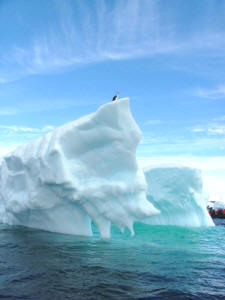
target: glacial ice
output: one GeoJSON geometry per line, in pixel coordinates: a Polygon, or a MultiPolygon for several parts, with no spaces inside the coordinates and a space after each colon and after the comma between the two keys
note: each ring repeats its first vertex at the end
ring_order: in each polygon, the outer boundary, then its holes
{"type": "Polygon", "coordinates": [[[202,183],[201,174],[199,170],[193,168],[181,166],[157,166],[152,167],[148,167],[144,169],[145,177],[148,185],[147,196],[148,200],[161,212],[158,216],[153,216],[145,221],[147,224],[162,225],[193,226],[213,226],[214,224],[207,210],[207,199],[202,190],[202,183]]]}
{"type": "Polygon", "coordinates": [[[177,169],[165,169],[161,168],[144,171],[138,167],[136,156],[136,148],[142,136],[141,132],[131,114],[128,99],[124,98],[101,106],[96,112],[57,128],[42,138],[28,144],[21,146],[9,154],[3,157],[0,163],[0,222],[12,225],[20,225],[57,232],[90,236],[92,235],[92,221],[97,225],[102,237],[109,237],[111,224],[115,225],[121,230],[127,227],[133,235],[133,222],[142,222],[150,224],[168,224],[197,226],[213,224],[206,210],[204,200],[201,194],[201,179],[197,172],[189,168],[177,169]]]}

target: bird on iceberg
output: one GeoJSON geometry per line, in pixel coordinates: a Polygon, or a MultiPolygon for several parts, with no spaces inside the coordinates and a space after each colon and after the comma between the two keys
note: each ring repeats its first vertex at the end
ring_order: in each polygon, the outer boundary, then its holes
{"type": "Polygon", "coordinates": [[[118,100],[118,98],[119,92],[115,92],[117,93],[113,96],[112,101],[114,101],[118,100]]]}

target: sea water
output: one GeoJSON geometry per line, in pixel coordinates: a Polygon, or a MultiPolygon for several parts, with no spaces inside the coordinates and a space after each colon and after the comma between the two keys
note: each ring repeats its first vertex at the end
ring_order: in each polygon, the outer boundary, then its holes
{"type": "Polygon", "coordinates": [[[97,234],[93,237],[89,238],[53,233],[22,227],[0,225],[0,299],[7,299],[225,299],[225,221],[219,220],[216,227],[206,228],[186,228],[170,226],[151,226],[136,224],[135,229],[136,235],[131,237],[128,231],[122,234],[117,229],[112,229],[112,237],[108,239],[101,239],[97,234]]]}

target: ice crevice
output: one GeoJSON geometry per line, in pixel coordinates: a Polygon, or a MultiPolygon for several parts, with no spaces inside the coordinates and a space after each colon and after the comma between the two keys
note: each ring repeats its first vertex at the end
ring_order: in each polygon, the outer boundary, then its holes
{"type": "Polygon", "coordinates": [[[133,235],[133,222],[143,222],[149,224],[169,224],[195,226],[205,225],[209,226],[213,224],[207,213],[202,195],[201,179],[198,171],[187,167],[181,168],[175,167],[167,168],[161,167],[153,169],[143,170],[137,166],[136,149],[141,139],[142,134],[130,111],[129,99],[125,98],[102,105],[96,112],[57,128],[42,138],[21,146],[1,159],[0,166],[0,222],[12,225],[20,225],[57,232],[81,235],[92,236],[91,222],[95,223],[103,237],[110,237],[111,223],[122,230],[127,227],[133,235]],[[180,180],[178,185],[176,178],[185,178],[185,180],[180,180]]]}

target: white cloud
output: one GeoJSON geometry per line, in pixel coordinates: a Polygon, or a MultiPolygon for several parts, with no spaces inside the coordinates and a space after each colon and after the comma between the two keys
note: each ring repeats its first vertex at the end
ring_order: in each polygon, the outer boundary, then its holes
{"type": "Polygon", "coordinates": [[[47,125],[41,128],[28,127],[24,126],[15,126],[17,125],[12,126],[0,125],[0,156],[5,154],[13,150],[19,146],[30,141],[35,140],[40,137],[53,130],[54,128],[53,126],[47,125]]]}
{"type": "Polygon", "coordinates": [[[216,135],[214,134],[224,135],[225,133],[225,126],[218,125],[208,128],[208,132],[209,134],[213,134],[216,135]]]}
{"type": "Polygon", "coordinates": [[[8,144],[4,143],[0,143],[0,156],[2,156],[16,149],[19,145],[18,143],[14,143],[8,144]]]}
{"type": "MultiPolygon", "coordinates": [[[[0,53],[0,84],[26,75],[53,72],[89,63],[107,60],[117,60],[159,55],[172,55],[177,61],[177,55],[187,55],[191,57],[195,54],[207,57],[224,57],[225,33],[217,29],[213,30],[207,23],[202,29],[180,33],[181,24],[177,23],[177,18],[173,18],[175,12],[172,6],[165,6],[163,1],[153,0],[141,0],[106,1],[100,0],[91,5],[86,1],[64,1],[54,0],[47,9],[55,10],[54,23],[43,18],[44,27],[33,24],[34,33],[26,38],[26,43],[19,38],[23,33],[18,34],[18,40],[14,40],[14,46],[5,53],[0,53]]],[[[199,89],[198,94],[205,97],[214,98],[224,98],[224,87],[212,91],[199,89]]],[[[207,15],[207,9],[203,9],[203,17],[207,15]]],[[[200,16],[195,25],[197,29],[198,22],[202,22],[200,16]]],[[[191,64],[192,69],[195,64],[191,64]]],[[[209,4],[204,6],[208,8],[209,4]]]]}
{"type": "Polygon", "coordinates": [[[26,143],[32,140],[34,140],[42,136],[51,131],[56,127],[49,125],[40,128],[21,126],[14,125],[10,126],[4,125],[0,125],[0,156],[5,154],[13,150],[22,144],[26,143]]]}
{"type": "Polygon", "coordinates": [[[41,128],[42,133],[43,132],[48,132],[54,130],[55,127],[51,125],[47,125],[41,128]]]}
{"type": "Polygon", "coordinates": [[[7,51],[7,58],[4,52],[0,56],[0,61],[5,62],[6,66],[6,73],[0,71],[0,84],[24,75],[52,72],[70,67],[74,67],[83,64],[108,60],[114,60],[129,59],[137,57],[150,56],[175,53],[187,47],[188,43],[180,41],[176,38],[176,32],[174,24],[170,24],[163,19],[159,9],[159,1],[153,0],[133,0],[131,1],[117,1],[113,3],[109,1],[95,1],[95,10],[85,1],[74,2],[72,1],[55,1],[56,18],[55,22],[46,24],[44,31],[38,31],[35,35],[27,37],[27,43],[15,42],[13,47],[7,51]],[[83,20],[79,20],[79,13],[75,15],[74,11],[80,12],[83,20]],[[12,67],[13,72],[8,75],[9,66],[12,67]]]}
{"type": "MultiPolygon", "coordinates": [[[[221,137],[225,136],[225,125],[224,120],[225,122],[225,116],[221,116],[219,117],[213,118],[212,121],[207,123],[196,126],[194,126],[191,128],[189,128],[191,131],[198,134],[198,133],[203,134],[203,133],[209,136],[221,136],[221,137]]],[[[224,143],[224,140],[223,141],[224,143]]]]}
{"type": "Polygon", "coordinates": [[[225,121],[225,115],[218,117],[213,119],[213,121],[221,122],[225,121]]]}
{"type": "Polygon", "coordinates": [[[163,123],[163,121],[161,120],[148,120],[148,122],[147,120],[145,124],[148,125],[158,125],[163,123]]]}
{"type": "Polygon", "coordinates": [[[206,129],[202,127],[196,127],[192,128],[192,131],[197,133],[201,133],[206,131],[206,129]]]}
{"type": "Polygon", "coordinates": [[[152,135],[144,134],[143,139],[142,137],[141,145],[151,147],[153,150],[163,152],[174,152],[181,151],[185,152],[187,151],[191,153],[197,150],[201,150],[205,149],[206,152],[208,148],[212,148],[217,149],[225,146],[225,137],[223,134],[223,128],[215,127],[210,128],[204,127],[206,128],[196,128],[191,130],[196,134],[195,136],[185,135],[179,135],[166,133],[163,135],[152,135]],[[200,135],[199,137],[199,133],[204,133],[200,135]]]}
{"type": "Polygon", "coordinates": [[[184,165],[199,169],[206,172],[207,171],[217,172],[218,170],[224,172],[224,176],[225,174],[225,156],[200,156],[182,155],[166,156],[160,155],[162,156],[143,157],[139,156],[138,159],[140,166],[144,167],[150,165],[164,165],[169,164],[174,165],[178,164],[179,165],[184,165]]]}
{"type": "Polygon", "coordinates": [[[220,86],[215,88],[209,89],[199,88],[194,91],[194,94],[199,97],[210,99],[224,99],[225,97],[225,86],[220,86]]]}
{"type": "Polygon", "coordinates": [[[0,107],[0,116],[8,116],[21,114],[26,113],[36,113],[46,111],[61,110],[76,107],[95,105],[99,105],[103,103],[102,102],[94,100],[95,99],[84,99],[82,100],[74,98],[75,99],[67,99],[63,98],[53,99],[42,98],[40,99],[34,99],[24,100],[22,104],[18,104],[18,107],[0,107]]]}
{"type": "Polygon", "coordinates": [[[197,133],[204,133],[208,135],[225,135],[225,125],[218,124],[214,123],[210,124],[208,124],[204,126],[199,126],[191,128],[192,132],[197,133]]]}
{"type": "Polygon", "coordinates": [[[144,135],[140,143],[142,145],[147,145],[158,144],[165,143],[168,141],[165,138],[157,136],[154,136],[144,135]]]}
{"type": "Polygon", "coordinates": [[[3,107],[1,108],[0,109],[0,116],[4,116],[15,115],[19,113],[19,110],[17,108],[9,107],[3,107]]]}
{"type": "Polygon", "coordinates": [[[211,201],[214,201],[225,202],[225,175],[216,176],[214,175],[204,175],[203,178],[203,184],[204,190],[208,193],[210,202],[211,201]]]}
{"type": "Polygon", "coordinates": [[[0,125],[0,129],[9,131],[14,132],[19,132],[36,133],[42,133],[50,131],[54,129],[54,127],[49,125],[45,126],[41,128],[37,128],[27,127],[12,125],[13,126],[0,125]]]}

